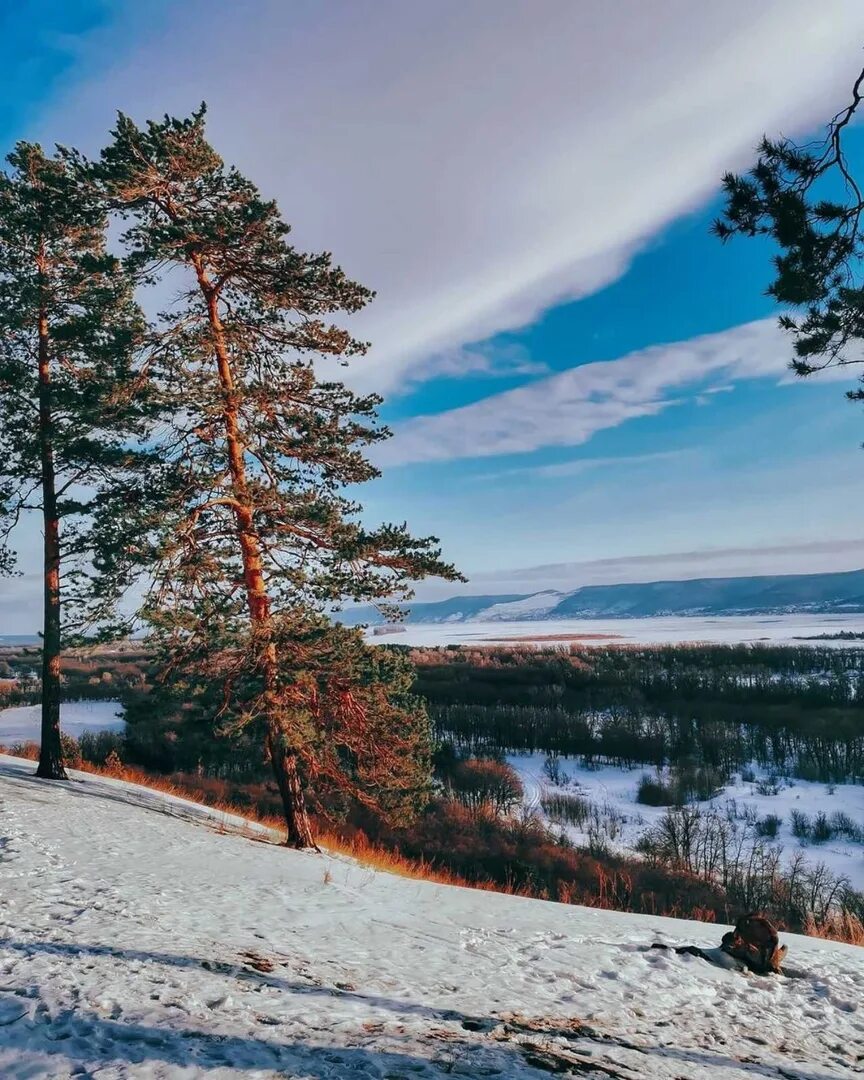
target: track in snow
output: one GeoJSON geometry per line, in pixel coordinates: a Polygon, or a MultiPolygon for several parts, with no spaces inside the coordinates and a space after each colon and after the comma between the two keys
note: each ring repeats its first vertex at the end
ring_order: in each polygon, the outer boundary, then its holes
{"type": "Polygon", "coordinates": [[[699,959],[649,950],[653,940],[715,945],[722,928],[558,905],[414,881],[372,871],[344,858],[295,853],[224,831],[217,817],[200,808],[119,782],[90,777],[64,784],[35,781],[30,763],[0,757],[0,1073],[11,1080],[88,1077],[94,1080],[270,1077],[348,1078],[479,1076],[542,1078],[556,1071],[582,1076],[703,1080],[852,1080],[864,1070],[864,950],[790,937],[790,959],[807,973],[803,979],[762,978],[717,968],[699,959]]]}

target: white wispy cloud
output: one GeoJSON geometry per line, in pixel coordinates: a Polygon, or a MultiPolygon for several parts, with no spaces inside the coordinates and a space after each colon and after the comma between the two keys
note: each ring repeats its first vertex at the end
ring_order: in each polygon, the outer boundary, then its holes
{"type": "MultiPolygon", "coordinates": [[[[767,573],[824,572],[858,566],[864,557],[864,538],[856,537],[831,540],[766,545],[708,548],[686,551],[634,555],[622,557],[558,563],[519,568],[508,572],[520,581],[546,581],[553,579],[566,583],[575,581],[581,584],[652,580],[669,572],[680,578],[699,576],[721,576],[733,573],[752,574],[767,573]],[[745,561],[745,568],[741,568],[741,560],[745,561]]],[[[494,575],[479,573],[474,575],[474,584],[483,581],[494,575]]]]}
{"type": "Polygon", "coordinates": [[[533,480],[546,478],[553,479],[582,475],[589,472],[608,468],[629,469],[645,467],[689,457],[694,454],[695,450],[682,448],[673,450],[653,452],[645,454],[578,458],[569,461],[504,469],[478,475],[472,479],[480,482],[520,476],[533,480]]]}
{"type": "Polygon", "coordinates": [[[38,134],[97,148],[118,107],[140,118],[190,110],[203,98],[210,104],[212,137],[222,152],[280,200],[300,245],[331,250],[348,271],[378,291],[378,299],[355,323],[358,333],[374,342],[372,352],[348,377],[378,390],[399,388],[440,370],[441,355],[504,329],[523,325],[556,301],[588,294],[622,274],[632,256],[658,229],[711,194],[725,168],[746,165],[762,132],[801,132],[826,119],[845,101],[860,61],[864,5],[848,0],[724,0],[723,5],[671,0],[582,4],[570,0],[407,3],[402,0],[335,0],[326,4],[259,0],[253,5],[207,0],[147,7],[147,19],[125,0],[127,26],[81,47],[63,96],[44,112],[38,134]]]}
{"type": "Polygon", "coordinates": [[[771,318],[685,341],[648,347],[614,360],[588,363],[454,410],[413,419],[397,428],[395,438],[380,448],[378,461],[391,465],[530,452],[545,447],[576,446],[586,443],[596,432],[618,426],[634,418],[656,415],[682,401],[688,389],[719,378],[724,389],[736,381],[768,376],[784,379],[790,352],[789,338],[771,318]]]}
{"type": "Polygon", "coordinates": [[[550,374],[552,369],[544,362],[533,359],[525,347],[515,342],[494,347],[491,343],[479,343],[471,346],[458,347],[431,356],[423,369],[423,378],[441,377],[454,378],[478,377],[494,379],[499,378],[535,376],[550,374]]]}

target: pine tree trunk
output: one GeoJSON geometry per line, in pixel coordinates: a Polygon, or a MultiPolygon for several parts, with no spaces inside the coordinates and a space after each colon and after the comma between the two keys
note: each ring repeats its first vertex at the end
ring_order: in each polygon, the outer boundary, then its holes
{"type": "Polygon", "coordinates": [[[278,695],[278,659],[272,638],[270,602],[264,577],[260,541],[255,525],[249,495],[243,445],[239,428],[237,398],[232,369],[218,307],[218,295],[201,262],[193,259],[199,285],[207,304],[209,322],[212,330],[215,356],[224,401],[223,415],[234,501],[234,510],[242,559],[244,582],[254,640],[261,649],[260,662],[264,684],[265,720],[267,732],[267,747],[282,801],[287,830],[287,844],[298,849],[310,848],[317,850],[298,772],[296,751],[286,744],[278,695]]]}
{"type": "Polygon", "coordinates": [[[287,845],[299,849],[311,848],[318,851],[305,803],[297,765],[297,755],[285,749],[281,731],[277,730],[268,733],[268,748],[275,776],[282,800],[287,830],[287,845]]]}
{"type": "Polygon", "coordinates": [[[39,762],[36,775],[48,779],[66,779],[60,735],[60,658],[61,636],[59,516],[58,518],[52,434],[52,416],[50,394],[50,368],[47,319],[43,313],[39,320],[39,346],[38,361],[39,383],[39,442],[41,462],[44,541],[44,609],[42,665],[41,741],[39,762]]]}

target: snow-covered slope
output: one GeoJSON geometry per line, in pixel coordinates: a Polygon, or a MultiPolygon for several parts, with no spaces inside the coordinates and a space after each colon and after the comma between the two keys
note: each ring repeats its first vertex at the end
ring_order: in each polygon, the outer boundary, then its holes
{"type": "Polygon", "coordinates": [[[551,1071],[598,1077],[837,1080],[861,1075],[864,1050],[864,950],[788,936],[791,963],[801,977],[762,978],[649,948],[653,941],[716,944],[722,928],[657,918],[631,916],[438,886],[377,873],[342,858],[293,853],[231,832],[231,824],[184,802],[90,776],[59,785],[34,780],[31,763],[0,757],[0,1076],[7,1078],[180,1078],[298,1077],[317,1078],[547,1077],[551,1071]]]}
{"type": "MultiPolygon", "coordinates": [[[[744,850],[750,850],[757,839],[749,822],[773,814],[781,820],[775,838],[759,837],[759,842],[782,852],[785,863],[802,854],[810,864],[822,864],[834,875],[847,880],[856,890],[864,891],[864,842],[837,836],[822,844],[795,838],[791,815],[797,810],[811,818],[822,811],[828,818],[841,811],[864,832],[864,784],[825,784],[787,778],[774,778],[773,784],[755,764],[753,769],[763,782],[745,781],[738,773],[714,798],[695,803],[705,813],[715,812],[730,818],[744,850]]],[[[602,832],[611,850],[632,854],[640,837],[667,814],[669,807],[641,805],[636,798],[641,776],[655,774],[650,767],[627,768],[608,764],[587,766],[581,758],[559,757],[559,784],[552,783],[544,773],[544,753],[507,755],[507,762],[518,772],[524,788],[525,809],[543,815],[542,800],[545,795],[577,795],[588,801],[610,827],[602,832]]],[[[578,846],[587,843],[590,820],[581,828],[557,824],[578,846]]]]}
{"type": "Polygon", "coordinates": [[[550,590],[531,595],[518,600],[504,603],[497,603],[474,614],[468,621],[498,621],[519,620],[525,618],[537,618],[553,610],[561,601],[564,594],[550,590]]]}

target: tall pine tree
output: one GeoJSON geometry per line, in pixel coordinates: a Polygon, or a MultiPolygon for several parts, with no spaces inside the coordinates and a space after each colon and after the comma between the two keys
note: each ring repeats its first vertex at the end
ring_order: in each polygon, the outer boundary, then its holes
{"type": "Polygon", "coordinates": [[[61,151],[49,158],[38,145],[20,143],[8,158],[10,169],[0,176],[0,492],[3,516],[0,546],[9,561],[13,529],[28,511],[41,512],[43,531],[43,611],[41,749],[37,775],[54,779],[64,777],[60,738],[60,655],[64,625],[78,629],[105,616],[110,605],[105,591],[91,589],[89,524],[92,514],[121,487],[133,454],[129,441],[144,431],[147,393],[133,357],[144,328],[127,273],[106,248],[106,214],[102,200],[81,178],[81,162],[74,152],[61,151]]]}
{"type": "Polygon", "coordinates": [[[260,724],[283,802],[290,845],[314,845],[304,792],[322,774],[374,773],[373,758],[392,759],[399,732],[390,728],[390,748],[380,726],[384,700],[374,701],[373,680],[352,680],[363,646],[355,633],[340,631],[319,615],[345,600],[381,600],[410,595],[410,581],[428,575],[459,576],[440,556],[436,538],[412,539],[404,525],[368,528],[347,489],[378,475],[363,451],[389,434],[376,419],[377,396],[359,396],[340,383],[323,380],[314,369],[317,357],[359,357],[366,348],[332,319],[358,311],[372,295],[333,266],[329,254],[305,254],[293,248],[275,202],[264,200],[251,182],[223,162],[205,139],[203,108],[189,119],[151,122],[143,130],[122,115],[97,171],[105,192],[130,223],[124,237],[131,269],[146,277],[167,267],[182,297],[162,318],[160,346],[154,358],[164,392],[173,403],[171,431],[162,448],[174,479],[156,518],[131,513],[126,522],[154,576],[146,614],[172,667],[221,686],[222,715],[244,725],[260,724]]]}

